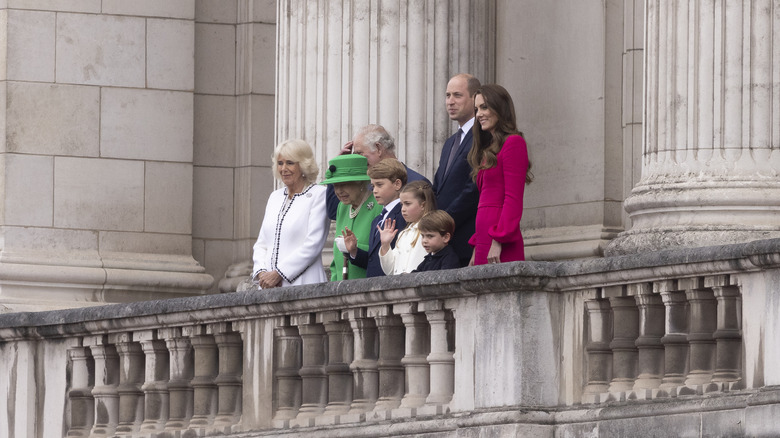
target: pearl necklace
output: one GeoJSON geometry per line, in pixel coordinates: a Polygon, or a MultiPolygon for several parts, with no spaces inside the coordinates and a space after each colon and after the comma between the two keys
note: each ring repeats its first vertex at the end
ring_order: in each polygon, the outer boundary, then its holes
{"type": "Polygon", "coordinates": [[[366,192],[363,196],[363,197],[357,209],[355,209],[353,205],[350,205],[349,211],[349,215],[350,219],[354,219],[358,214],[364,203],[368,197],[368,192],[366,192]]]}

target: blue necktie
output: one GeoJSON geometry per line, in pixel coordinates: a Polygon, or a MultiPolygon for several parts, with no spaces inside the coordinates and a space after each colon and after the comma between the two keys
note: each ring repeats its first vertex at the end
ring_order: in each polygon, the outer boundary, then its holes
{"type": "Polygon", "coordinates": [[[451,149],[445,169],[444,176],[446,177],[450,169],[459,148],[460,143],[463,132],[462,129],[459,129],[456,134],[454,142],[451,149]]]}

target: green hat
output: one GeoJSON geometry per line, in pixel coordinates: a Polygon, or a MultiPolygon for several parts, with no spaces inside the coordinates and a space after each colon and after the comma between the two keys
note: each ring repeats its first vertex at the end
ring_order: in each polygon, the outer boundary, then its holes
{"type": "Polygon", "coordinates": [[[367,160],[364,156],[357,154],[339,155],[329,161],[329,167],[325,174],[325,179],[319,184],[330,184],[346,182],[361,181],[369,181],[370,177],[367,174],[367,160]]]}

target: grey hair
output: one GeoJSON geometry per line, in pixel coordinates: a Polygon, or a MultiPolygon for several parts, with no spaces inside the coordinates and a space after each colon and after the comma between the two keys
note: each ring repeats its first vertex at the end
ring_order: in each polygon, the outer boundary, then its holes
{"type": "Polygon", "coordinates": [[[388,152],[394,153],[395,145],[393,137],[389,134],[385,128],[380,125],[375,124],[371,124],[360,129],[355,137],[356,138],[362,137],[364,142],[372,151],[376,151],[376,144],[379,143],[388,152]]]}
{"type": "Polygon", "coordinates": [[[314,183],[319,173],[319,167],[316,162],[311,146],[306,141],[298,139],[291,139],[283,142],[276,146],[272,155],[273,162],[272,166],[274,177],[281,180],[276,164],[276,162],[281,155],[295,162],[299,163],[304,179],[309,183],[314,183]]]}

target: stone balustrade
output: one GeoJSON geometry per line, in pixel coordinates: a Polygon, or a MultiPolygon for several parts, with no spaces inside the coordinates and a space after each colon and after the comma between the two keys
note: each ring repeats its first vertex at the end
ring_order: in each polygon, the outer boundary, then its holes
{"type": "Polygon", "coordinates": [[[762,431],[747,417],[776,418],[780,404],[771,386],[780,385],[780,370],[773,366],[780,354],[780,239],[752,243],[579,261],[515,263],[306,286],[47,312],[0,315],[0,370],[9,377],[0,382],[0,412],[8,417],[2,437],[145,437],[222,435],[255,436],[328,432],[329,436],[431,433],[446,435],[458,429],[492,427],[502,436],[536,432],[580,433],[594,425],[620,433],[620,418],[634,418],[633,427],[645,417],[635,407],[652,400],[655,411],[672,418],[682,407],[701,416],[680,427],[702,428],[701,415],[739,415],[737,435],[762,431]],[[701,399],[721,396],[723,402],[703,404],[701,399]]]}

